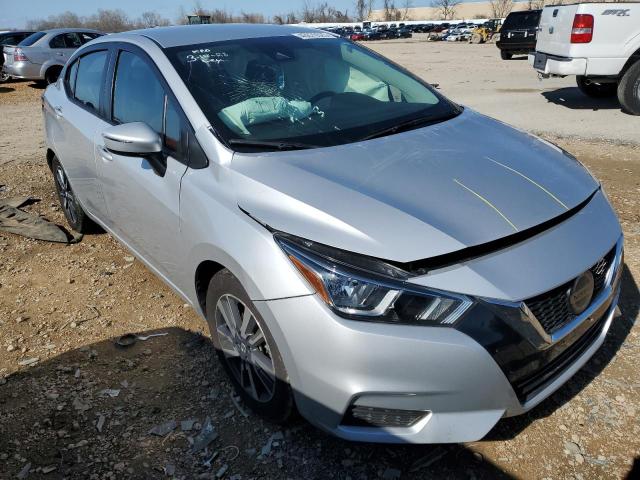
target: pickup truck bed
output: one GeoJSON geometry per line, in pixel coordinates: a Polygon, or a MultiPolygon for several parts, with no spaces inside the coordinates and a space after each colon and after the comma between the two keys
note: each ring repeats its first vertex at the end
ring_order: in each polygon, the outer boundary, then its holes
{"type": "Polygon", "coordinates": [[[579,3],[567,5],[551,5],[543,9],[540,21],[535,54],[529,55],[529,61],[541,77],[577,75],[577,84],[586,95],[599,97],[617,94],[625,110],[640,116],[640,3],[635,3],[579,3]]]}

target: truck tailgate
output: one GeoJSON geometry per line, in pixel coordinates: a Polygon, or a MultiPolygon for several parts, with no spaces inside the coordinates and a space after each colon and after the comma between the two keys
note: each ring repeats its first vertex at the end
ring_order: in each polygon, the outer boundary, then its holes
{"type": "Polygon", "coordinates": [[[545,7],[542,12],[539,26],[539,30],[537,40],[536,51],[563,57],[569,57],[572,44],[570,42],[571,34],[574,18],[578,8],[577,4],[571,5],[545,7]]]}

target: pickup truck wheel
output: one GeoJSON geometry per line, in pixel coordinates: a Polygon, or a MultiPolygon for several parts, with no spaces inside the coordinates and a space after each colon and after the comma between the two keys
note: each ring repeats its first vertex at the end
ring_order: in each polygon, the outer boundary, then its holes
{"type": "Polygon", "coordinates": [[[504,50],[500,50],[500,55],[503,60],[509,60],[512,58],[512,54],[509,52],[504,50]]]}
{"type": "Polygon", "coordinates": [[[63,210],[66,219],[72,229],[80,233],[88,233],[97,230],[97,226],[86,214],[78,202],[72,189],[70,183],[62,166],[57,157],[54,157],[51,163],[51,169],[54,177],[54,181],[60,204],[63,210]]]}
{"type": "Polygon", "coordinates": [[[576,79],[577,85],[582,92],[586,95],[593,98],[602,98],[611,97],[616,95],[617,86],[616,83],[596,83],[589,81],[585,76],[577,76],[576,79]]]}
{"type": "Polygon", "coordinates": [[[228,269],[224,269],[213,276],[209,284],[206,299],[206,318],[216,352],[236,391],[250,408],[260,415],[275,423],[284,423],[290,418],[294,410],[293,394],[289,385],[285,368],[275,341],[259,312],[238,280],[228,269]]]}
{"type": "Polygon", "coordinates": [[[640,61],[636,61],[624,74],[618,85],[617,92],[618,98],[622,106],[624,111],[633,115],[640,115],[640,61]]]}

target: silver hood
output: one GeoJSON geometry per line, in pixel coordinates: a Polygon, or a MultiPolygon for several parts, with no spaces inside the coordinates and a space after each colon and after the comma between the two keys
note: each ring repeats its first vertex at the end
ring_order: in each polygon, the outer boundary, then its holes
{"type": "Polygon", "coordinates": [[[235,153],[231,166],[238,174],[235,178],[238,205],[258,220],[278,230],[350,251],[399,262],[415,261],[486,243],[535,226],[553,218],[580,204],[598,188],[598,184],[580,164],[553,145],[467,109],[454,119],[428,127],[368,141],[320,149],[255,154],[235,153]]]}

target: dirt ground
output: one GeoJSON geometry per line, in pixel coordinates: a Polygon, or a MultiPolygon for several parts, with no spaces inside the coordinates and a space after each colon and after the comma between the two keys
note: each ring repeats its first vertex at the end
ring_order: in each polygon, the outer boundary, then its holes
{"type": "MultiPolygon", "coordinates": [[[[0,233],[0,478],[71,478],[75,479],[166,478],[292,479],[499,478],[574,479],[625,478],[640,457],[640,334],[637,323],[640,306],[640,147],[631,143],[607,142],[545,135],[577,156],[601,181],[620,218],[626,237],[626,263],[621,304],[622,316],[616,319],[604,346],[581,371],[553,396],[524,416],[502,420],[484,440],[463,445],[393,446],[350,443],[327,436],[299,418],[283,428],[260,420],[238,403],[213,353],[205,326],[197,315],[107,234],[86,235],[80,243],[69,245],[52,244],[0,233]],[[115,346],[114,339],[125,333],[168,333],[125,349],[115,346]],[[191,451],[209,417],[218,435],[204,451],[191,451]]],[[[13,82],[0,86],[0,198],[29,195],[41,200],[25,209],[65,226],[45,161],[39,98],[42,91],[30,82],[13,82]]],[[[547,128],[554,132],[553,117],[547,128]]]]}

